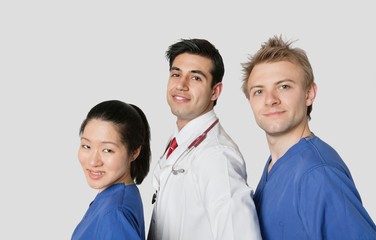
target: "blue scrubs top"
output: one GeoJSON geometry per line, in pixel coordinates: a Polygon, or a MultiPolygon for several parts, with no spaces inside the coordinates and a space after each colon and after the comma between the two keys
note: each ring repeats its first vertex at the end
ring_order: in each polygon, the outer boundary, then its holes
{"type": "Polygon", "coordinates": [[[303,239],[312,239],[316,240],[323,239],[337,240],[356,239],[376,239],[376,226],[363,206],[360,197],[348,168],[334,149],[313,134],[311,137],[302,139],[285,153],[274,165],[269,173],[267,171],[270,160],[270,156],[254,195],[254,200],[259,218],[262,236],[264,240],[303,239]]]}
{"type": "Polygon", "coordinates": [[[138,189],[135,184],[127,185],[120,183],[111,186],[98,194],[90,205],[89,208],[83,218],[74,231],[71,240],[98,240],[127,239],[132,240],[145,239],[144,217],[141,197],[138,189]]]}

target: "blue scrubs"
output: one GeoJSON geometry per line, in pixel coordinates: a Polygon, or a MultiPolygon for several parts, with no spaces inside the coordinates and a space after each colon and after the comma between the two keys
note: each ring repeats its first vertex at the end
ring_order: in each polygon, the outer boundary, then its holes
{"type": "Polygon", "coordinates": [[[141,197],[138,189],[135,184],[127,185],[120,183],[111,186],[98,194],[90,205],[89,208],[83,218],[74,231],[71,240],[100,240],[125,239],[132,240],[145,239],[144,217],[141,197]]]}
{"type": "Polygon", "coordinates": [[[274,165],[269,173],[267,171],[270,160],[270,156],[255,193],[254,200],[259,218],[261,232],[264,240],[303,239],[312,239],[316,240],[323,239],[337,240],[356,239],[376,239],[376,226],[363,206],[360,197],[348,168],[334,149],[313,134],[311,137],[302,139],[285,153],[274,165]]]}

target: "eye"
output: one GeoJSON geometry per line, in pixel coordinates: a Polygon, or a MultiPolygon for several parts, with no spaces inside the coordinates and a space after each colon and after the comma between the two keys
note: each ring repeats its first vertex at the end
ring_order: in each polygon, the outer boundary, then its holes
{"type": "Polygon", "coordinates": [[[198,76],[194,76],[190,79],[197,81],[200,81],[202,79],[198,76]]]}
{"type": "Polygon", "coordinates": [[[112,150],[107,148],[102,151],[106,153],[111,153],[115,151],[112,150]]]}
{"type": "Polygon", "coordinates": [[[262,94],[262,90],[260,89],[256,90],[254,90],[253,95],[258,95],[262,94]]]}
{"type": "Polygon", "coordinates": [[[170,78],[176,78],[180,77],[180,71],[179,71],[176,69],[171,69],[170,72],[170,78]]]}
{"type": "Polygon", "coordinates": [[[279,87],[282,89],[288,89],[291,87],[289,85],[285,84],[284,84],[279,87]]]}
{"type": "Polygon", "coordinates": [[[90,149],[90,146],[85,144],[82,144],[81,147],[85,149],[90,149]]]}

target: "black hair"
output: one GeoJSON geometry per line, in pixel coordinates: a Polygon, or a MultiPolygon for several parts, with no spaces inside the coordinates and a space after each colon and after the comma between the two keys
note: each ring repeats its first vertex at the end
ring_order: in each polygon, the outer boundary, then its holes
{"type": "MultiPolygon", "coordinates": [[[[211,72],[213,78],[212,82],[211,87],[213,87],[218,83],[222,82],[225,70],[223,60],[221,55],[214,45],[207,40],[203,39],[181,39],[180,41],[170,46],[166,52],[166,57],[168,60],[170,69],[171,69],[173,62],[177,56],[184,53],[188,53],[197,55],[208,58],[212,61],[213,68],[209,71],[211,72]]],[[[216,99],[213,105],[216,105],[216,99]]]]}
{"type": "Polygon", "coordinates": [[[79,132],[80,136],[82,134],[88,122],[93,119],[97,119],[113,123],[117,129],[122,142],[127,149],[129,153],[132,153],[141,147],[139,156],[131,162],[131,176],[136,184],[141,184],[143,180],[149,172],[151,155],[150,142],[150,126],[144,113],[140,108],[133,104],[128,104],[118,100],[107,100],[109,101],[104,101],[96,105],[91,109],[82,123],[79,132]]]}

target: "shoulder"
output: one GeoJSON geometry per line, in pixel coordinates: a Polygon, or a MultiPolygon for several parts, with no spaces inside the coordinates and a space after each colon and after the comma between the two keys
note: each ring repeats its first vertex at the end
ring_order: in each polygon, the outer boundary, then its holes
{"type": "Polygon", "coordinates": [[[366,236],[372,232],[372,227],[373,223],[362,204],[360,196],[353,180],[342,171],[337,168],[326,165],[314,168],[303,177],[298,189],[298,201],[299,211],[305,224],[312,230],[312,234],[320,234],[322,230],[315,230],[315,226],[320,226],[323,224],[319,221],[325,221],[325,227],[326,235],[334,239],[343,239],[352,236],[351,239],[359,239],[362,235],[366,236]],[[341,219],[337,222],[335,219],[341,219]]]}
{"type": "Polygon", "coordinates": [[[239,162],[243,163],[244,161],[243,157],[237,145],[233,140],[223,129],[219,124],[218,128],[213,129],[213,132],[207,135],[206,139],[202,143],[196,150],[196,159],[204,159],[207,161],[232,161],[239,162]]]}
{"type": "Polygon", "coordinates": [[[127,236],[131,239],[141,239],[141,236],[144,235],[143,228],[144,230],[144,222],[143,215],[139,214],[135,214],[131,211],[127,211],[123,208],[115,208],[102,216],[98,225],[98,236],[102,236],[102,239],[121,239],[125,236],[127,236]]]}
{"type": "Polygon", "coordinates": [[[331,164],[336,161],[342,161],[341,157],[335,149],[327,143],[316,136],[311,137],[313,138],[304,139],[307,146],[308,150],[315,154],[324,162],[328,164],[331,164]],[[334,161],[332,163],[331,159],[332,160],[334,161]]]}
{"type": "Polygon", "coordinates": [[[124,211],[124,209],[138,209],[142,208],[142,202],[140,194],[138,187],[134,184],[127,185],[120,183],[118,185],[113,188],[110,195],[103,202],[101,207],[103,210],[103,214],[120,211],[124,211]]]}
{"type": "Polygon", "coordinates": [[[229,173],[234,172],[235,176],[239,174],[246,177],[246,171],[245,162],[241,152],[236,144],[230,137],[223,129],[219,124],[213,131],[208,134],[206,138],[201,145],[196,148],[193,153],[192,160],[192,167],[198,173],[202,173],[207,175],[209,172],[214,174],[215,172],[222,173],[229,173]]]}
{"type": "MultiPolygon", "coordinates": [[[[341,203],[346,202],[346,199],[352,199],[351,202],[356,201],[360,201],[360,196],[349,172],[340,167],[329,164],[319,164],[307,170],[301,177],[300,180],[300,184],[298,184],[298,192],[302,201],[302,203],[308,201],[308,199],[315,199],[315,200],[319,206],[320,201],[328,203],[335,203],[337,207],[341,207],[341,203]]],[[[337,209],[342,211],[345,209],[337,209]]]]}
{"type": "Polygon", "coordinates": [[[240,151],[237,144],[236,143],[232,138],[224,129],[219,123],[218,125],[211,130],[207,135],[205,140],[203,141],[202,146],[200,149],[203,151],[229,152],[233,152],[239,155],[240,151]]]}
{"type": "Polygon", "coordinates": [[[351,178],[350,173],[345,163],[335,149],[325,142],[316,136],[311,137],[313,138],[303,139],[297,144],[297,146],[290,154],[296,158],[297,170],[304,174],[314,170],[315,169],[325,168],[325,169],[329,170],[342,172],[351,178]],[[296,151],[294,155],[294,150],[296,151]]]}

